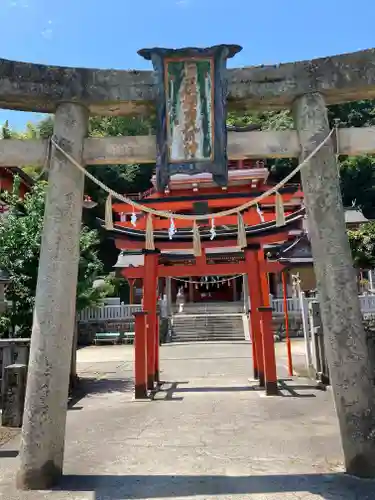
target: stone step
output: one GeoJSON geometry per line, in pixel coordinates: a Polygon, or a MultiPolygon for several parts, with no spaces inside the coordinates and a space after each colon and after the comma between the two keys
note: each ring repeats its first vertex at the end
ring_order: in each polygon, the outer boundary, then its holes
{"type": "Polygon", "coordinates": [[[194,342],[200,341],[211,342],[244,342],[244,337],[220,337],[220,338],[212,336],[193,336],[189,337],[174,337],[172,341],[173,343],[194,342]]]}
{"type": "Polygon", "coordinates": [[[173,327],[172,342],[205,341],[244,341],[245,339],[243,324],[243,319],[242,315],[238,314],[224,316],[218,315],[202,315],[193,317],[188,315],[183,316],[178,314],[173,317],[173,327]]]}
{"type": "Polygon", "coordinates": [[[186,314],[188,315],[192,314],[219,313],[223,314],[228,313],[235,313],[239,314],[243,313],[243,302],[235,302],[231,303],[225,302],[214,302],[206,303],[187,303],[183,305],[182,310],[182,314],[186,314]]]}

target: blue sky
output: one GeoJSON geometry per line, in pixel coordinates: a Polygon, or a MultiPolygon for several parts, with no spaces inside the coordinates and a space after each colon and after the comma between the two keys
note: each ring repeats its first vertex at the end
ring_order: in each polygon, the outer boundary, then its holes
{"type": "MultiPolygon", "coordinates": [[[[1,57],[8,59],[58,65],[124,69],[149,69],[151,64],[137,55],[137,50],[144,47],[159,46],[171,47],[194,46],[207,46],[220,43],[235,43],[243,46],[243,51],[229,62],[229,66],[242,66],[277,63],[323,56],[375,47],[375,0],[152,0],[66,0],[59,2],[52,0],[0,0],[1,57]]],[[[40,115],[0,110],[0,123],[8,119],[13,128],[22,129],[27,121],[37,119],[40,115]]]]}

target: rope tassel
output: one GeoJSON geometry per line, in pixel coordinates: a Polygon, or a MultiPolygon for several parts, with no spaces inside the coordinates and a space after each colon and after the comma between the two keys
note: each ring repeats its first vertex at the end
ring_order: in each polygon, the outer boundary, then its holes
{"type": "Polygon", "coordinates": [[[146,224],[145,245],[146,250],[155,250],[154,240],[153,225],[153,219],[151,214],[149,213],[147,216],[146,224]]]}
{"type": "Polygon", "coordinates": [[[194,220],[193,231],[193,252],[195,257],[199,257],[202,255],[202,251],[200,235],[199,229],[196,220],[194,220]]]}
{"type": "Polygon", "coordinates": [[[112,198],[111,194],[109,194],[106,200],[105,209],[105,229],[108,230],[113,230],[114,228],[113,221],[112,202],[112,198]]]}
{"type": "Polygon", "coordinates": [[[238,212],[237,220],[238,218],[238,229],[237,240],[237,244],[239,248],[246,248],[247,244],[246,230],[245,227],[242,214],[238,212]]]}
{"type": "Polygon", "coordinates": [[[276,192],[275,206],[276,216],[276,227],[286,226],[284,225],[286,224],[285,217],[284,208],[282,195],[277,191],[276,192]]]}

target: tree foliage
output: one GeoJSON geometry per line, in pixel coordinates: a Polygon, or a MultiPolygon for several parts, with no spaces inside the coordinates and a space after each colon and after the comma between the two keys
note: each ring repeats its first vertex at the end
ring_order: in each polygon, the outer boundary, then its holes
{"type": "Polygon", "coordinates": [[[370,222],[360,226],[358,229],[348,231],[348,235],[353,257],[354,266],[361,269],[371,269],[375,268],[375,222],[370,222]]]}
{"type": "MultiPolygon", "coordinates": [[[[20,335],[29,336],[32,322],[32,315],[37,279],[43,220],[46,186],[46,182],[37,182],[32,189],[23,199],[18,196],[19,180],[16,176],[12,193],[2,192],[2,198],[10,208],[8,214],[0,220],[0,258],[1,268],[10,274],[10,282],[6,291],[6,299],[12,303],[1,323],[3,328],[10,324],[14,327],[18,326],[20,335]]],[[[111,287],[93,288],[93,282],[103,271],[103,266],[98,257],[98,247],[99,239],[96,231],[83,226],[80,237],[80,255],[77,294],[77,311],[88,306],[98,304],[101,298],[111,291],[111,287]]]]}

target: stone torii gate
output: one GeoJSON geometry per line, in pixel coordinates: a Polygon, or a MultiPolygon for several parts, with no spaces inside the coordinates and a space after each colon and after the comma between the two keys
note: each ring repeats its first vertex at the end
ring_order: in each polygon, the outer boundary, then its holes
{"type": "MultiPolygon", "coordinates": [[[[22,489],[42,489],[51,487],[62,475],[70,361],[72,346],[79,249],[78,245],[83,197],[84,175],[55,149],[51,159],[32,335],[28,380],[17,483],[22,489]]],[[[375,128],[339,129],[337,142],[329,140],[301,172],[325,332],[328,358],[347,471],[362,477],[375,477],[374,408],[373,366],[370,361],[363,327],[349,245],[346,235],[343,210],[337,174],[336,154],[375,153],[375,128]]],[[[148,114],[157,94],[151,71],[113,71],[55,67],[0,60],[0,108],[55,113],[55,141],[77,161],[83,164],[146,163],[154,160],[156,154],[155,139],[151,137],[86,138],[89,114],[109,115],[148,114]]],[[[228,105],[241,109],[292,109],[297,130],[278,132],[229,133],[228,158],[306,157],[329,133],[326,105],[375,97],[375,49],[361,52],[295,63],[228,70],[228,105]]],[[[0,165],[44,164],[48,142],[2,140],[0,144],[0,165]]]]}

